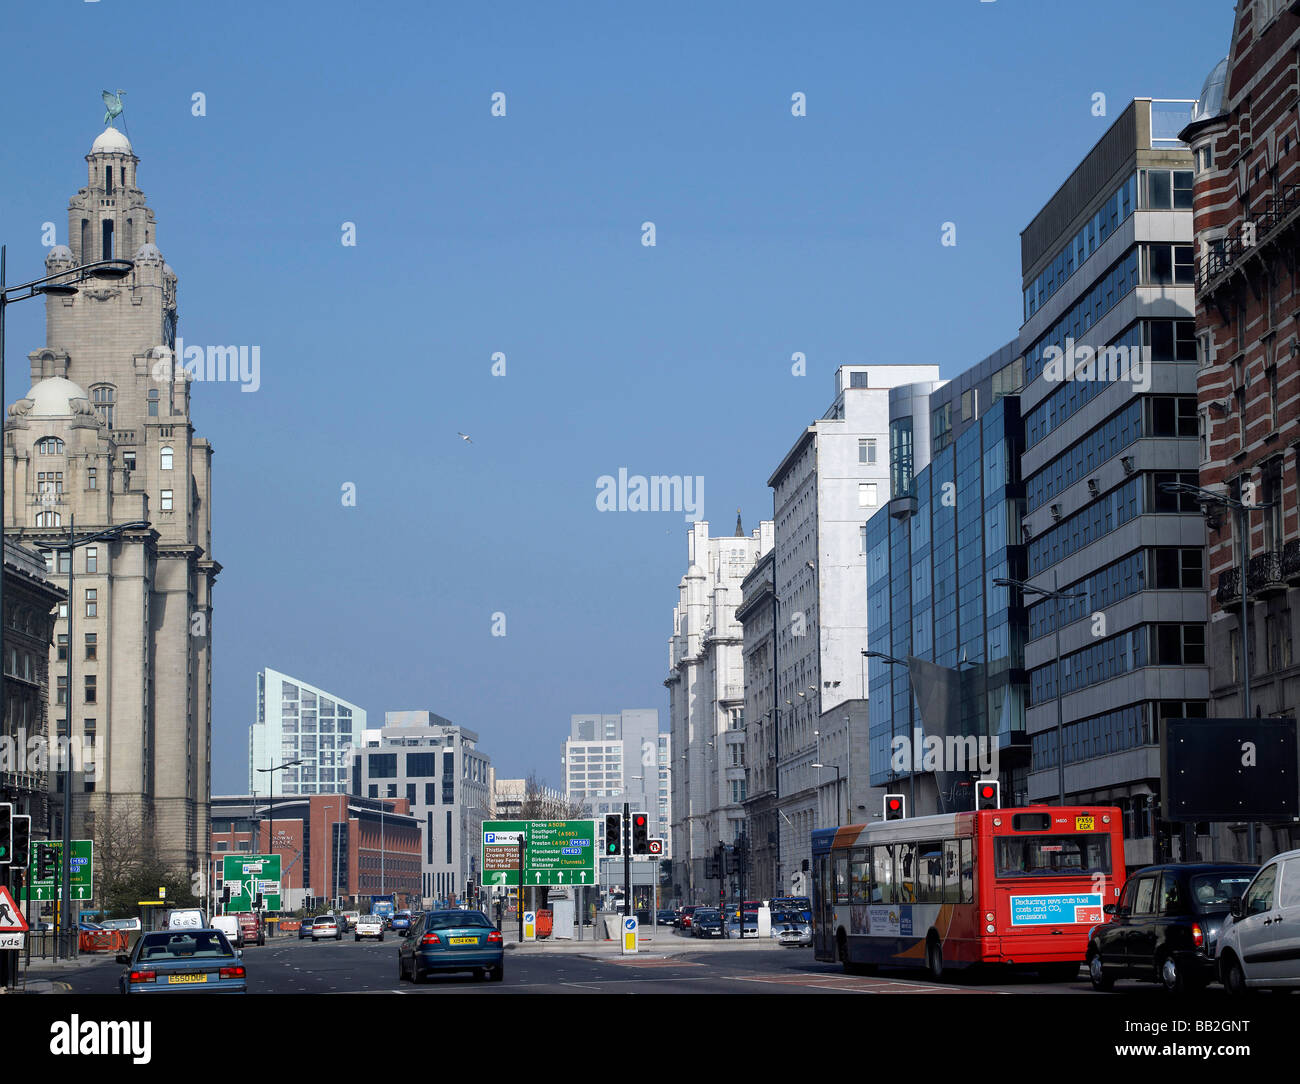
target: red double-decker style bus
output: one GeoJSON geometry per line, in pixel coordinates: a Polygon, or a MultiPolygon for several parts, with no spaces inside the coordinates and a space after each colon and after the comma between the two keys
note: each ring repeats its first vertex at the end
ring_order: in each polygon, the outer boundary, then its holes
{"type": "Polygon", "coordinates": [[[951,969],[987,964],[1032,968],[1051,981],[1073,978],[1084,961],[1090,927],[1105,922],[1104,905],[1117,901],[1125,876],[1121,813],[1117,808],[1090,806],[1033,806],[963,812],[817,830],[812,833],[814,950],[817,960],[842,962],[848,971],[868,971],[880,966],[924,967],[935,980],[951,969]]]}

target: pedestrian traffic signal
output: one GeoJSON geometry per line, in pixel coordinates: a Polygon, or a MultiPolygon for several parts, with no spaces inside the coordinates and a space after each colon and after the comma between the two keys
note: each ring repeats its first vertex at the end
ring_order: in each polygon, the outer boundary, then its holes
{"type": "Polygon", "coordinates": [[[605,855],[616,856],[622,853],[622,814],[607,814],[605,818],[605,855]]]}
{"type": "Polygon", "coordinates": [[[903,795],[897,794],[885,794],[884,799],[884,820],[889,821],[905,819],[906,814],[905,799],[903,795]]]}
{"type": "Polygon", "coordinates": [[[26,870],[30,863],[30,831],[31,819],[30,815],[17,815],[12,818],[12,867],[26,870]]]}
{"type": "Polygon", "coordinates": [[[976,810],[988,810],[1000,808],[1000,786],[998,780],[978,780],[976,786],[976,810]]]}
{"type": "Polygon", "coordinates": [[[11,803],[0,803],[0,865],[10,865],[12,849],[11,840],[13,807],[11,803]]]}
{"type": "Polygon", "coordinates": [[[632,855],[649,855],[648,819],[648,813],[641,811],[631,813],[632,821],[632,855]]]}

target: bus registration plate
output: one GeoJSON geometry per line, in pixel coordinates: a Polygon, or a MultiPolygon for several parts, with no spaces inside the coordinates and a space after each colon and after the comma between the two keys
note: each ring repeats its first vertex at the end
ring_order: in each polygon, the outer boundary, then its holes
{"type": "Polygon", "coordinates": [[[1095,829],[1095,818],[1092,816],[1077,816],[1075,819],[1075,827],[1076,831],[1090,831],[1095,829]]]}

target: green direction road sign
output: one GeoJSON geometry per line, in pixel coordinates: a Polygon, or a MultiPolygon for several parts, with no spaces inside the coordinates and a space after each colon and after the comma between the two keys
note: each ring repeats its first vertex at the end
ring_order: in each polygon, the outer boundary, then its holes
{"type": "Polygon", "coordinates": [[[230,899],[225,909],[227,913],[251,913],[257,892],[263,893],[263,909],[277,911],[281,909],[280,885],[281,879],[281,855],[236,854],[223,856],[223,882],[231,891],[230,899]]]}
{"type": "MultiPolygon", "coordinates": [[[[73,840],[70,861],[70,898],[75,901],[89,901],[92,897],[93,871],[93,843],[89,840],[73,840]]],[[[32,859],[28,872],[32,879],[30,887],[30,899],[41,901],[52,901],[56,899],[55,876],[42,879],[35,876],[36,868],[35,853],[37,847],[53,847],[58,856],[58,876],[62,876],[62,840],[48,841],[31,841],[32,859]]],[[[29,899],[29,889],[25,886],[19,898],[29,899]]]]}
{"type": "Polygon", "coordinates": [[[515,887],[519,886],[518,841],[522,833],[526,841],[524,880],[525,886],[593,885],[597,883],[595,820],[555,821],[533,820],[529,821],[487,821],[483,823],[482,850],[482,882],[485,887],[515,887]]]}

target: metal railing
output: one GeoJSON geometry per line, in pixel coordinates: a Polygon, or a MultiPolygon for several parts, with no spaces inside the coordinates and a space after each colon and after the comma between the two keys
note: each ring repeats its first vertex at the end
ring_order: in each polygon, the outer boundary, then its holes
{"type": "Polygon", "coordinates": [[[1300,207],[1300,183],[1281,185],[1264,206],[1264,210],[1247,222],[1234,234],[1213,243],[1200,261],[1197,284],[1198,292],[1207,293],[1220,277],[1225,275],[1237,265],[1249,250],[1266,242],[1272,233],[1300,207]]]}
{"type": "Polygon", "coordinates": [[[1273,594],[1285,589],[1281,566],[1281,556],[1278,551],[1267,551],[1250,558],[1247,579],[1247,589],[1252,594],[1273,594]]]}
{"type": "Polygon", "coordinates": [[[1281,569],[1283,577],[1289,582],[1294,581],[1300,581],[1300,540],[1293,540],[1285,543],[1281,558],[1281,569]]]}
{"type": "Polygon", "coordinates": [[[1240,600],[1241,595],[1241,572],[1239,568],[1235,567],[1220,573],[1216,594],[1216,602],[1222,607],[1226,607],[1229,603],[1240,600]]]}

